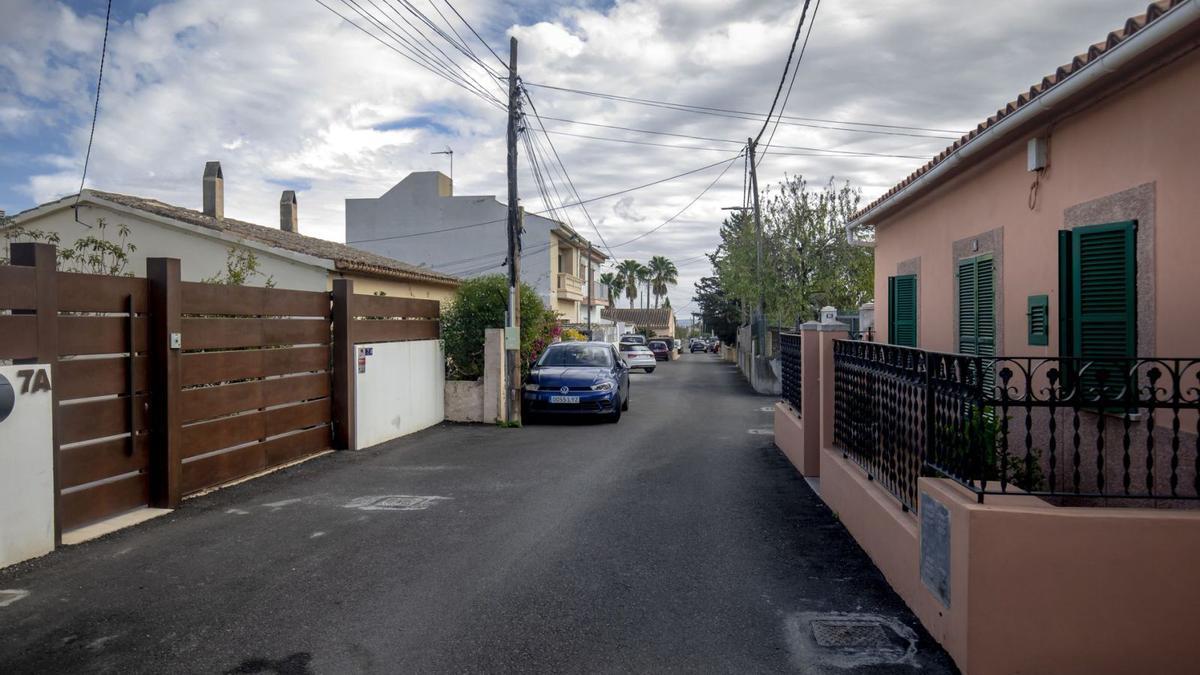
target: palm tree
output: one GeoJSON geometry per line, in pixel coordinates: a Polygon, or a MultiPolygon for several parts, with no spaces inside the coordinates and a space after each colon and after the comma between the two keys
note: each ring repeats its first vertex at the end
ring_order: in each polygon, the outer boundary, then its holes
{"type": "Polygon", "coordinates": [[[605,272],[600,275],[599,280],[600,285],[604,287],[607,291],[610,299],[618,296],[624,284],[623,280],[619,274],[612,272],[605,272]]]}
{"type": "Polygon", "coordinates": [[[678,284],[678,271],[674,263],[663,256],[653,256],[649,262],[648,268],[656,309],[658,305],[658,299],[667,295],[669,287],[678,284]]]}
{"type": "Polygon", "coordinates": [[[634,308],[634,301],[638,295],[638,286],[643,274],[644,267],[638,262],[634,260],[628,259],[621,262],[617,265],[617,273],[623,282],[624,292],[627,299],[629,299],[631,309],[634,308]]]}

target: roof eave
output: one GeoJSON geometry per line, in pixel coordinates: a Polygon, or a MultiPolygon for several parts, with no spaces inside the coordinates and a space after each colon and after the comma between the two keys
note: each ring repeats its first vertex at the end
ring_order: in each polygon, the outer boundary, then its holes
{"type": "Polygon", "coordinates": [[[846,235],[854,243],[859,243],[852,232],[859,227],[872,226],[889,217],[939,185],[1028,131],[1042,125],[1065,107],[1077,102],[1097,87],[1106,86],[1128,74],[1126,69],[1143,58],[1152,56],[1186,28],[1200,20],[1200,2],[1193,1],[1177,5],[1160,17],[1039,95],[966,141],[923,174],[878,203],[857,214],[846,223],[846,235]]]}

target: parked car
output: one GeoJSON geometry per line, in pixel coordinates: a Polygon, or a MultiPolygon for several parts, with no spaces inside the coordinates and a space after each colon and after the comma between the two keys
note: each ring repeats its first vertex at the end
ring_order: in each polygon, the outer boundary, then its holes
{"type": "Polygon", "coordinates": [[[619,341],[620,344],[627,344],[646,345],[647,341],[644,335],[633,334],[622,335],[619,341]]]}
{"type": "Polygon", "coordinates": [[[682,341],[679,339],[674,339],[672,347],[674,351],[682,351],[682,341]]]}
{"type": "Polygon", "coordinates": [[[667,342],[663,340],[651,340],[648,345],[656,360],[663,361],[670,361],[670,348],[667,342]]]}
{"type": "Polygon", "coordinates": [[[704,352],[708,351],[708,347],[707,343],[702,340],[698,339],[694,339],[690,342],[689,349],[690,353],[700,352],[704,352]]]}
{"type": "Polygon", "coordinates": [[[629,344],[620,344],[619,350],[621,356],[630,368],[641,368],[647,373],[653,373],[657,364],[657,360],[649,348],[643,345],[629,344]]]}
{"type": "Polygon", "coordinates": [[[719,340],[713,340],[708,343],[708,352],[713,353],[719,353],[720,345],[721,344],[719,340]]]}
{"type": "Polygon", "coordinates": [[[619,421],[622,410],[629,410],[629,367],[612,344],[600,342],[565,342],[549,345],[532,367],[524,385],[523,402],[526,413],[531,415],[568,413],[604,415],[612,422],[619,421]]]}

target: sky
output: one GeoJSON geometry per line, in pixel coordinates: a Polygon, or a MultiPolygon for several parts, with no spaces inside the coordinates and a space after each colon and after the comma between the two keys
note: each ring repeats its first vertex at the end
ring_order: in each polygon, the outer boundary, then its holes
{"type": "MultiPolygon", "coordinates": [[[[411,171],[449,170],[448,157],[430,153],[453,148],[455,193],[506,195],[504,112],[480,96],[419,67],[311,0],[115,0],[86,186],[200,209],[202,168],[208,159],[223,163],[226,216],[268,225],[277,223],[280,190],[297,189],[301,233],[344,242],[344,198],[379,196],[411,171]]],[[[712,165],[707,169],[639,190],[565,209],[572,227],[619,259],[666,255],[680,266],[680,284],[670,292],[672,307],[687,315],[696,279],[710,272],[703,254],[714,249],[724,208],[742,203],[743,174],[738,145],[758,132],[762,121],[690,113],[537,87],[541,84],[689,105],[765,113],[775,95],[803,3],[792,0],[627,0],[588,2],[450,0],[497,54],[506,58],[509,36],[519,39],[519,71],[550,136],[534,132],[548,156],[550,139],[581,199],[588,200],[712,165]],[[657,131],[649,135],[577,122],[657,131]]],[[[942,132],[905,131],[918,137],[845,130],[889,130],[845,122],[966,131],[1147,6],[1145,0],[1014,0],[967,4],[952,0],[827,0],[809,7],[811,31],[785,114],[824,121],[781,125],[758,173],[764,191],[788,175],[819,185],[834,177],[862,190],[865,205],[951,143],[942,132]]],[[[106,4],[103,0],[0,0],[0,207],[11,214],[78,191],[92,120],[106,4]]],[[[442,27],[441,10],[481,61],[497,72],[501,66],[442,0],[357,0],[357,6],[398,24],[406,1],[442,27]]],[[[545,210],[522,146],[519,179],[523,205],[532,212],[545,210]]],[[[489,92],[503,94],[483,68],[441,40],[438,45],[489,92]]],[[[390,34],[364,21],[345,0],[325,3],[386,40],[390,34]]]]}

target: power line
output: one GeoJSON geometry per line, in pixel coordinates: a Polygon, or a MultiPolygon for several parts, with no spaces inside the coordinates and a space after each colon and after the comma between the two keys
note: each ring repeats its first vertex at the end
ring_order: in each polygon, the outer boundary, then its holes
{"type": "Polygon", "coordinates": [[[798,57],[797,58],[796,66],[793,70],[791,79],[778,116],[762,155],[758,160],[758,165],[760,165],[768,152],[778,129],[781,118],[789,100],[806,51],[819,10],[821,0],[817,0],[816,4],[813,8],[813,13],[812,18],[809,23],[808,29],[798,57]]]}
{"type": "MultiPolygon", "coordinates": [[[[573,133],[556,130],[546,130],[542,133],[566,136],[596,141],[621,143],[681,150],[720,152],[727,153],[731,148],[717,148],[680,145],[604,137],[573,133]]],[[[837,158],[856,158],[864,156],[888,158],[917,159],[926,159],[926,156],[905,155],[882,153],[874,153],[864,154],[865,152],[814,149],[810,152],[775,152],[774,155],[837,158]],[[831,152],[846,153],[852,154],[826,154],[831,152]]],[[[733,143],[734,141],[722,141],[733,143]]]]}
{"type": "Polygon", "coordinates": [[[809,5],[811,0],[805,0],[794,38],[790,48],[784,70],[782,74],[781,79],[766,118],[762,127],[754,138],[754,143],[756,146],[765,131],[775,110],[777,104],[789,71],[794,53],[802,30],[809,5]]]}
{"type": "MultiPolygon", "coordinates": [[[[313,0],[315,2],[357,29],[414,64],[476,96],[481,96],[478,92],[474,91],[467,85],[444,74],[404,52],[395,46],[336,10],[321,0],[313,0]]],[[[493,100],[484,98],[485,102],[494,106],[499,105],[493,100]]]]}
{"type": "MultiPolygon", "coordinates": [[[[722,160],[694,169],[648,183],[563,205],[562,209],[603,200],[654,186],[707,170],[725,163],[727,159],[722,160]]],[[[409,238],[465,229],[498,223],[506,222],[506,217],[472,224],[460,225],[413,233],[383,237],[355,240],[345,242],[349,244],[362,243],[409,238]]],[[[546,211],[530,214],[541,216],[546,215],[546,211]]],[[[740,153],[731,159],[741,157],[740,153]]]]}
{"type": "Polygon", "coordinates": [[[618,248],[637,241],[661,229],[672,222],[693,206],[700,199],[723,177],[728,170],[739,157],[740,155],[732,158],[717,177],[682,209],[661,224],[626,241],[616,245],[612,248],[618,248]]]}
{"type": "MultiPolygon", "coordinates": [[[[600,239],[601,243],[609,253],[611,258],[612,252],[599,229],[595,224],[587,210],[583,206],[584,202],[581,199],[575,186],[552,141],[547,134],[546,139],[563,174],[566,179],[571,191],[579,202],[580,207],[592,228],[600,239]]],[[[529,103],[534,116],[542,130],[545,131],[544,125],[533,101],[529,94],[527,89],[522,88],[522,92],[529,103]]]]}
{"type": "MultiPolygon", "coordinates": [[[[87,147],[85,154],[85,160],[82,171],[80,187],[76,197],[75,204],[77,208],[86,180],[87,169],[90,162],[90,155],[94,139],[94,135],[97,122],[106,53],[111,13],[112,0],[108,0],[105,21],[105,27],[102,44],[102,48],[93,114],[87,147]]],[[[78,222],[78,215],[76,211],[76,221],[78,222]]]]}
{"type": "Polygon", "coordinates": [[[449,0],[445,0],[446,4],[454,13],[471,31],[480,42],[496,59],[501,65],[506,72],[509,68],[508,65],[491,47],[465,18],[453,5],[449,0]]]}
{"type": "MultiPolygon", "coordinates": [[[[621,102],[685,112],[756,121],[762,121],[766,117],[761,113],[731,109],[686,104],[571,88],[525,81],[525,85],[621,102]]],[[[791,115],[780,115],[781,119],[879,128],[944,133],[961,135],[967,132],[955,130],[903,125],[806,117],[791,115]]],[[[785,125],[811,126],[784,121],[785,125]]]]}

